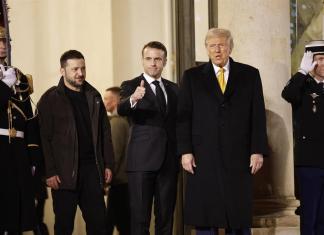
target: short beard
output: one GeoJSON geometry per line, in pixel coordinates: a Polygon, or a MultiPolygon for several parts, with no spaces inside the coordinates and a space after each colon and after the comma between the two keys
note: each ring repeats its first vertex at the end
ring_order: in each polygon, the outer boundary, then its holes
{"type": "Polygon", "coordinates": [[[74,80],[67,78],[66,77],[66,81],[73,87],[78,88],[76,89],[81,89],[84,83],[84,79],[82,83],[83,84],[79,84],[74,81],[74,80]]]}

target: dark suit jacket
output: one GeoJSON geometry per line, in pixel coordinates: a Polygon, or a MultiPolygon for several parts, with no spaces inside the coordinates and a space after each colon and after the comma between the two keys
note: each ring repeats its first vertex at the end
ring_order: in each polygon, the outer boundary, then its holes
{"type": "Polygon", "coordinates": [[[221,91],[211,62],[190,69],[184,72],[178,100],[178,125],[177,130],[178,150],[179,154],[193,153],[196,161],[195,175],[188,174],[184,215],[185,223],[198,226],[206,226],[240,228],[250,227],[252,216],[252,180],[249,166],[251,154],[256,153],[267,154],[267,144],[265,111],[261,81],[258,70],[248,65],[235,62],[230,58],[230,66],[229,77],[224,95],[221,91]]]}
{"type": "Polygon", "coordinates": [[[131,122],[130,137],[127,152],[127,171],[155,171],[159,169],[165,161],[170,166],[170,170],[177,169],[178,161],[176,157],[176,123],[177,95],[178,89],[176,84],[168,80],[162,79],[167,95],[167,111],[165,115],[160,112],[156,97],[148,83],[142,75],[131,80],[123,82],[121,86],[122,89],[121,94],[122,100],[118,107],[118,113],[122,116],[128,116],[131,122]],[[143,79],[145,82],[146,93],[142,100],[138,101],[135,107],[131,108],[130,97],[139,85],[143,79]]]}
{"type": "Polygon", "coordinates": [[[324,119],[324,100],[323,85],[319,85],[310,75],[304,75],[300,73],[296,73],[289,81],[282,92],[282,97],[290,103],[291,103],[293,111],[294,134],[295,146],[295,166],[303,166],[324,168],[323,147],[324,131],[324,127],[323,123],[324,119]]]}

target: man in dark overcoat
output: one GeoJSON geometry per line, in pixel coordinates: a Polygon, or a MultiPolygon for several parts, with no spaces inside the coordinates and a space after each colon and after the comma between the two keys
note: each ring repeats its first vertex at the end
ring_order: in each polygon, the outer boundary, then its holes
{"type": "Polygon", "coordinates": [[[7,65],[6,61],[7,53],[7,47],[5,29],[0,26],[0,157],[1,161],[0,168],[0,183],[1,187],[0,194],[0,234],[19,234],[23,231],[32,230],[36,224],[35,215],[35,207],[33,183],[33,170],[38,169],[37,164],[40,154],[37,121],[33,113],[31,105],[30,95],[32,91],[32,87],[27,77],[18,69],[7,65]]]}
{"type": "Polygon", "coordinates": [[[265,110],[261,81],[259,71],[254,67],[236,62],[230,57],[233,46],[233,40],[230,31],[225,29],[211,28],[206,35],[205,44],[210,61],[197,67],[192,68],[184,72],[179,92],[177,133],[178,151],[182,156],[181,160],[184,170],[188,172],[185,197],[184,220],[185,224],[196,226],[197,234],[217,234],[217,228],[226,228],[226,234],[250,234],[252,215],[252,176],[263,166],[263,157],[267,152],[267,144],[265,110]]]}
{"type": "Polygon", "coordinates": [[[323,86],[324,78],[324,40],[313,41],[306,45],[306,51],[301,62],[299,70],[296,74],[294,74],[285,87],[282,92],[282,97],[292,105],[294,129],[295,171],[298,179],[299,193],[301,205],[300,210],[300,229],[301,235],[324,234],[324,156],[323,151],[324,129],[323,120],[324,122],[324,90],[323,86]]]}

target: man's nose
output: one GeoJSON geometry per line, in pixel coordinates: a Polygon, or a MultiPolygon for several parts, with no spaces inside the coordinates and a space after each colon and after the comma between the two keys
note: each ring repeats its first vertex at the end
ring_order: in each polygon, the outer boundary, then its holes
{"type": "Polygon", "coordinates": [[[83,76],[84,74],[83,70],[82,69],[78,69],[77,71],[79,76],[83,76]]]}
{"type": "Polygon", "coordinates": [[[156,61],[153,57],[153,59],[151,59],[150,64],[152,65],[156,65],[156,61]]]}
{"type": "Polygon", "coordinates": [[[221,47],[218,45],[215,46],[215,51],[218,52],[220,52],[221,51],[221,47]]]}

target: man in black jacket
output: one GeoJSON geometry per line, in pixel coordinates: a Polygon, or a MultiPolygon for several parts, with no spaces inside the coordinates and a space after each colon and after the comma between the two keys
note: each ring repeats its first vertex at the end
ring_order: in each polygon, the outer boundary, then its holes
{"type": "Polygon", "coordinates": [[[142,50],[142,61],[144,70],[143,74],[131,80],[123,82],[121,86],[121,94],[122,100],[118,107],[118,113],[123,116],[128,116],[131,121],[131,125],[130,136],[127,153],[127,162],[128,180],[131,214],[131,235],[145,235],[149,234],[149,230],[152,204],[154,197],[155,215],[155,234],[164,235],[172,234],[173,213],[175,204],[176,195],[178,164],[178,160],[176,156],[176,139],[175,135],[176,123],[177,95],[178,88],[176,84],[161,77],[162,72],[167,60],[167,51],[164,45],[159,42],[153,41],[145,45],[142,50]]]}
{"type": "Polygon", "coordinates": [[[40,99],[38,107],[41,138],[45,161],[47,184],[52,190],[53,206],[55,217],[55,224],[54,229],[56,235],[67,235],[72,234],[77,205],[79,205],[86,223],[87,234],[100,235],[105,235],[105,206],[103,192],[104,183],[110,183],[112,176],[113,155],[109,121],[99,92],[85,81],[86,73],[85,61],[83,56],[79,51],[71,50],[64,53],[60,60],[62,77],[58,85],[49,89],[40,99]]]}
{"type": "Polygon", "coordinates": [[[324,234],[324,156],[323,151],[324,129],[323,120],[324,122],[324,89],[323,85],[324,77],[324,41],[313,41],[306,45],[306,51],[301,62],[299,70],[289,81],[282,92],[282,97],[292,105],[293,113],[295,153],[295,164],[299,187],[301,207],[300,215],[301,219],[301,235],[320,234],[324,234]]]}

